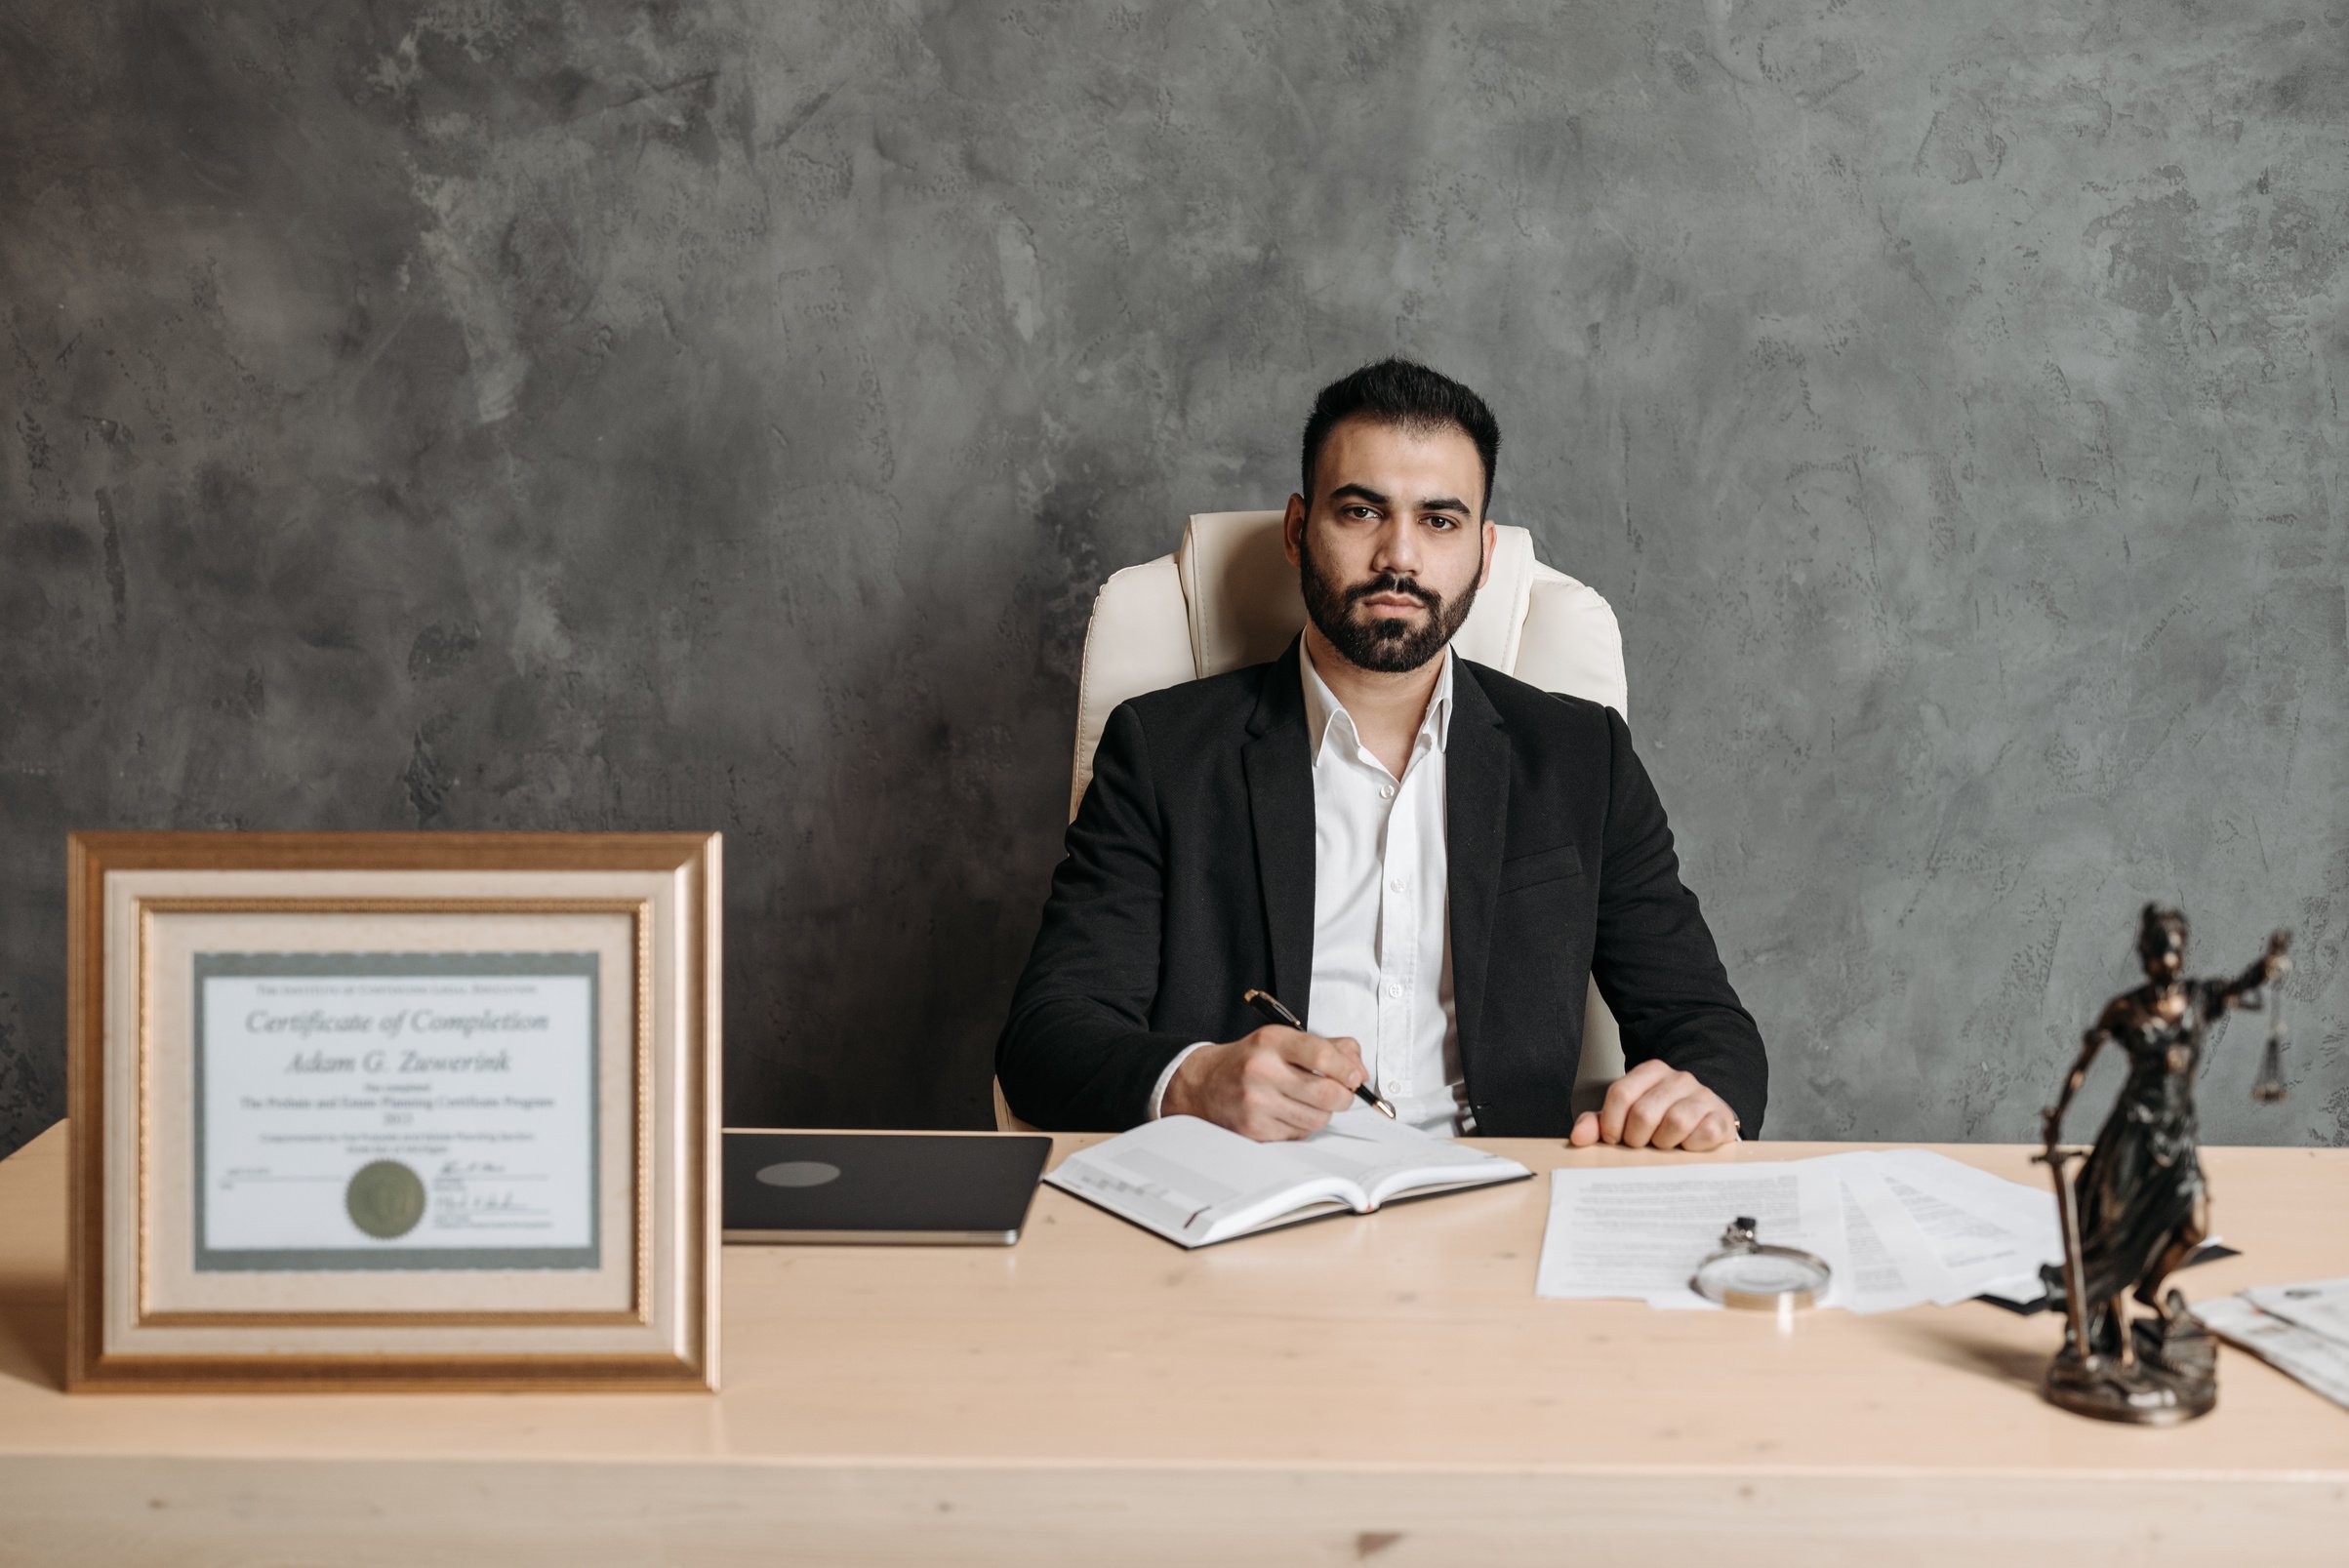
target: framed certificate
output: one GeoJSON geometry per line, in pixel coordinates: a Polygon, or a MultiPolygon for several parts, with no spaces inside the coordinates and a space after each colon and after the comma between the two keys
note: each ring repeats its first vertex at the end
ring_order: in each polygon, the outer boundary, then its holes
{"type": "Polygon", "coordinates": [[[68,1380],[69,1388],[366,1387],[710,1388],[716,1384],[719,841],[716,835],[90,833],[69,840],[70,1183],[68,1380]]]}

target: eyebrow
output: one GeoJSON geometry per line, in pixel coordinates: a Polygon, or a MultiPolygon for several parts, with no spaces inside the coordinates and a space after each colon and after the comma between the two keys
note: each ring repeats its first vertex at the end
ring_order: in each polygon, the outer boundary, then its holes
{"type": "MultiPolygon", "coordinates": [[[[1391,498],[1360,484],[1349,483],[1338,487],[1330,493],[1332,502],[1344,499],[1356,499],[1377,505],[1389,505],[1391,498]]],[[[1454,511],[1465,513],[1470,511],[1463,501],[1449,497],[1427,498],[1418,504],[1421,511],[1454,511]]]]}

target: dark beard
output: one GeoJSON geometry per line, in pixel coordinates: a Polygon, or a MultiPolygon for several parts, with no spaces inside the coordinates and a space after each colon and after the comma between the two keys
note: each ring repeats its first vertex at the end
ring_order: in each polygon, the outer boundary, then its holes
{"type": "MultiPolygon", "coordinates": [[[[1409,579],[1388,574],[1342,590],[1317,569],[1304,534],[1299,539],[1301,591],[1311,620],[1342,656],[1357,666],[1373,672],[1401,673],[1419,668],[1442,650],[1466,620],[1477,597],[1476,578],[1454,602],[1409,579]],[[1398,618],[1357,622],[1349,613],[1358,601],[1380,594],[1397,594],[1417,598],[1428,607],[1429,615],[1417,629],[1398,618]]],[[[1477,577],[1482,576],[1481,552],[1477,577]]]]}

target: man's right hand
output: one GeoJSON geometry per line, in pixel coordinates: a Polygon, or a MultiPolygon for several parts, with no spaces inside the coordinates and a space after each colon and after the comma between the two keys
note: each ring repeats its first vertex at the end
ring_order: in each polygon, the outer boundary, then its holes
{"type": "Polygon", "coordinates": [[[1237,1041],[1203,1046],[1185,1059],[1166,1087],[1160,1113],[1198,1116],[1260,1142],[1299,1140],[1323,1127],[1332,1115],[1352,1102],[1354,1089],[1367,1080],[1357,1042],[1350,1037],[1326,1038],[1282,1025],[1267,1025],[1237,1041]]]}

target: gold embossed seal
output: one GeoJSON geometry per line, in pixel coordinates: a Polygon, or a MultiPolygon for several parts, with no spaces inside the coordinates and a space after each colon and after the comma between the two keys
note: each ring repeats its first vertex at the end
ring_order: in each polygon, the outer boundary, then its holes
{"type": "Polygon", "coordinates": [[[412,1230],[422,1218],[427,1201],[424,1183],[414,1170],[399,1161],[384,1158],[365,1165],[353,1175],[346,1189],[345,1204],[352,1221],[363,1232],[380,1239],[392,1240],[412,1230]]]}

